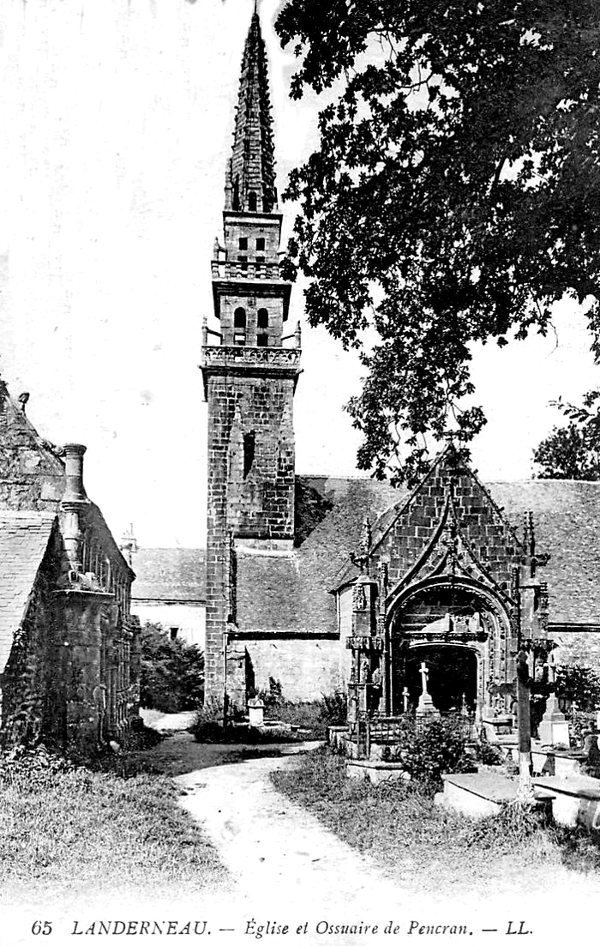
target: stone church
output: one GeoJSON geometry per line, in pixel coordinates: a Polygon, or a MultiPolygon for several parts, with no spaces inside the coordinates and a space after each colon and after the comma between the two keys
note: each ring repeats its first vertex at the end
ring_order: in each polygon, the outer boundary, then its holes
{"type": "Polygon", "coordinates": [[[559,660],[600,666],[600,483],[543,480],[482,484],[456,447],[450,444],[436,459],[416,490],[404,492],[370,480],[295,475],[293,404],[301,367],[300,331],[289,327],[290,284],[281,278],[279,267],[281,217],[276,190],[274,148],[266,53],[258,15],[253,15],[244,50],[232,152],[226,171],[223,239],[216,241],[212,266],[214,320],[204,327],[202,371],[208,410],[208,507],[206,651],[206,697],[244,704],[247,694],[278,680],[285,698],[308,701],[378,675],[383,711],[399,713],[404,697],[414,704],[421,690],[419,664],[428,663],[430,695],[440,710],[466,702],[478,715],[504,711],[507,686],[515,679],[515,655],[523,642],[533,641],[534,660],[544,661],[547,638],[560,646],[559,660]]]}
{"type": "Polygon", "coordinates": [[[2,746],[34,745],[41,740],[56,747],[90,753],[112,741],[123,743],[139,710],[139,623],[130,616],[131,585],[134,574],[118,547],[98,507],[87,496],[83,482],[84,445],[70,443],[59,449],[39,436],[26,414],[27,394],[21,395],[18,402],[11,398],[4,382],[0,381],[0,733],[2,746]]]}

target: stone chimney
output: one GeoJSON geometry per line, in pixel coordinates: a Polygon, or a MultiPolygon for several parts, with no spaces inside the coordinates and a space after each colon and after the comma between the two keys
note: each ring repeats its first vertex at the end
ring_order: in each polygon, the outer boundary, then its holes
{"type": "Polygon", "coordinates": [[[83,483],[83,457],[87,449],[84,445],[78,444],[67,444],[63,447],[65,459],[65,467],[66,481],[65,492],[63,496],[63,502],[87,502],[88,500],[83,483]]]}
{"type": "Polygon", "coordinates": [[[65,548],[72,571],[79,574],[82,570],[82,529],[81,514],[84,506],[88,506],[89,502],[83,483],[83,457],[87,447],[80,444],[67,444],[63,447],[65,462],[65,489],[61,504],[61,508],[63,515],[62,529],[65,548]]]}

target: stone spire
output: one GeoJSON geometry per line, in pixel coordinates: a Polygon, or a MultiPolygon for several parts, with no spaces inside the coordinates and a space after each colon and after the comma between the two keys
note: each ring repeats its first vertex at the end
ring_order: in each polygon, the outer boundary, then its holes
{"type": "Polygon", "coordinates": [[[261,32],[259,16],[255,8],[244,48],[235,125],[233,151],[227,168],[225,194],[226,198],[225,210],[248,212],[271,213],[277,211],[277,195],[275,183],[275,163],[266,48],[261,32]]]}

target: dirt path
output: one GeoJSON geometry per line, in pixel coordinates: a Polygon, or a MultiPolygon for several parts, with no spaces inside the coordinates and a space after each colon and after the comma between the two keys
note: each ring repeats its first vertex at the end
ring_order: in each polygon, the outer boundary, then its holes
{"type": "Polygon", "coordinates": [[[368,942],[390,942],[419,932],[410,923],[424,924],[441,929],[433,935],[437,944],[455,942],[456,935],[442,933],[441,926],[467,924],[470,946],[491,942],[491,934],[482,931],[493,927],[505,936],[508,922],[526,920],[535,933],[527,938],[528,944],[563,942],[573,917],[589,916],[594,896],[583,878],[574,878],[563,887],[564,875],[560,877],[561,901],[566,895],[571,909],[565,923],[547,910],[554,899],[548,889],[521,897],[517,888],[513,894],[481,897],[475,889],[459,898],[419,893],[409,875],[401,886],[387,878],[370,858],[358,854],[313,816],[276,791],[269,777],[272,770],[290,765],[298,747],[284,746],[280,758],[262,757],[225,765],[221,748],[169,740],[163,752],[177,749],[180,774],[174,779],[183,791],[179,803],[202,824],[233,879],[233,895],[219,931],[219,943],[253,942],[255,928],[273,923],[256,937],[283,944],[282,926],[287,924],[286,944],[324,942],[342,946],[363,946],[368,942]],[[209,766],[189,770],[194,758],[209,766]],[[375,936],[364,924],[379,926],[375,936]],[[212,753],[212,762],[206,757],[207,748],[212,753]]]}
{"type": "Polygon", "coordinates": [[[255,909],[273,906],[281,895],[285,895],[286,907],[304,913],[308,902],[318,912],[325,916],[351,907],[354,916],[372,906],[374,891],[390,905],[402,902],[401,892],[380,875],[371,861],[355,852],[328,830],[309,812],[293,804],[276,790],[270,781],[270,772],[290,764],[290,755],[279,758],[263,758],[180,775],[175,781],[188,793],[181,797],[181,803],[196,819],[201,820],[243,896],[247,897],[255,909]]]}

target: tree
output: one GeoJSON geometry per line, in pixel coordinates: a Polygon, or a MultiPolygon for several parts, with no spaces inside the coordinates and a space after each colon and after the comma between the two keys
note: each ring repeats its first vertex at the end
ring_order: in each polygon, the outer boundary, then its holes
{"type": "Polygon", "coordinates": [[[311,325],[322,324],[347,347],[362,347],[366,336],[376,342],[360,355],[367,372],[362,391],[347,407],[362,436],[358,465],[396,482],[421,470],[427,436],[441,437],[455,415],[459,438],[468,442],[486,422],[481,406],[465,406],[465,398],[475,393],[469,371],[473,344],[493,341],[501,347],[532,332],[547,333],[553,304],[566,295],[580,302],[593,296],[588,312],[595,355],[600,355],[600,7],[593,0],[334,0],[289,0],[275,24],[283,45],[293,41],[300,68],[292,80],[291,95],[298,99],[307,87],[336,97],[319,114],[320,145],[305,164],[292,172],[286,196],[301,203],[284,270],[286,276],[307,275],[306,310],[311,325]]]}
{"type": "Polygon", "coordinates": [[[538,468],[537,475],[542,478],[586,480],[600,480],[600,391],[590,391],[584,397],[580,407],[570,404],[564,404],[560,401],[555,403],[569,422],[563,427],[554,427],[550,435],[541,442],[534,452],[533,459],[538,468]]]}
{"type": "Polygon", "coordinates": [[[171,640],[168,634],[160,624],[146,623],[141,632],[141,705],[148,709],[152,708],[167,712],[175,712],[197,709],[202,706],[204,694],[204,654],[194,645],[190,645],[178,639],[171,640]]]}

